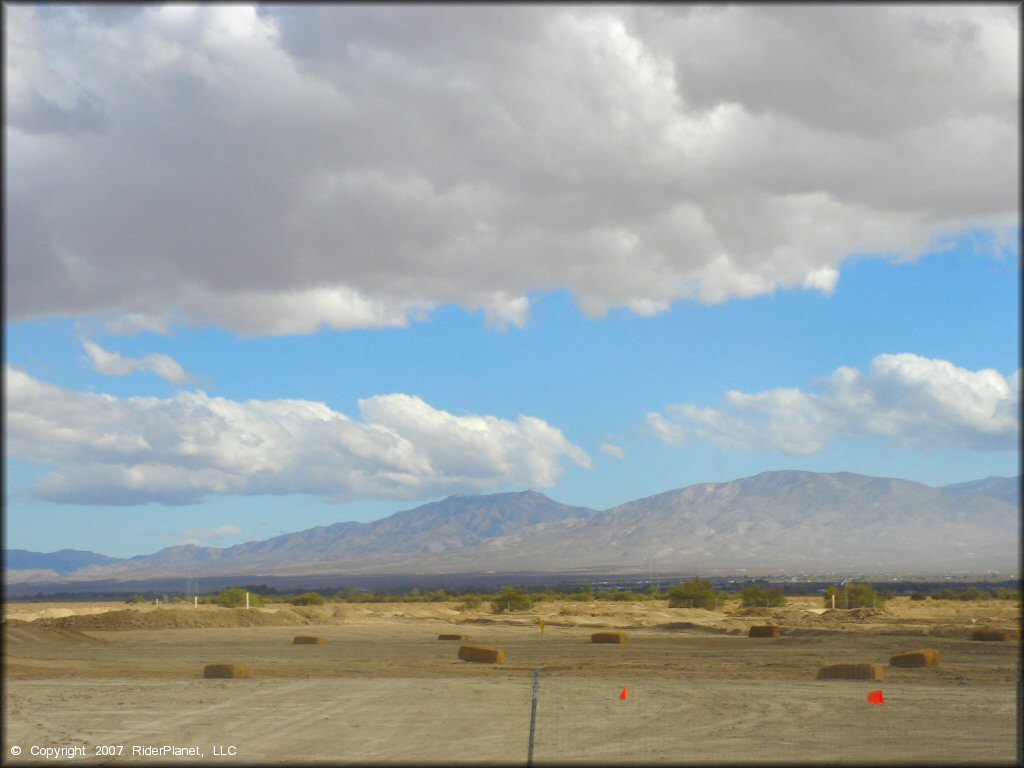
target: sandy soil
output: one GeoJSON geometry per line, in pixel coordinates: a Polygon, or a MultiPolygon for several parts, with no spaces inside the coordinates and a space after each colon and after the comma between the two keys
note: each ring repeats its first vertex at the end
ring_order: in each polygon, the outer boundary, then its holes
{"type": "Polygon", "coordinates": [[[1019,628],[1020,604],[894,600],[884,611],[820,612],[820,599],[807,599],[776,609],[710,611],[669,609],[663,603],[542,603],[529,612],[504,615],[459,610],[458,604],[336,604],[314,608],[276,606],[255,610],[146,606],[128,611],[123,604],[13,604],[5,606],[3,758],[11,764],[51,762],[30,748],[85,747],[85,756],[73,762],[246,762],[523,763],[527,756],[534,668],[540,671],[534,762],[639,763],[665,762],[1014,763],[1017,733],[1016,694],[1020,641],[979,642],[968,639],[976,626],[1019,628]],[[885,663],[895,654],[921,647],[939,648],[943,663],[930,669],[886,668],[883,682],[815,680],[820,665],[841,661],[885,663]],[[471,643],[504,648],[505,665],[470,664],[456,659],[458,642],[437,640],[438,633],[471,634],[471,643]],[[251,662],[256,674],[248,680],[203,680],[202,667],[217,662],[251,662]],[[623,628],[630,639],[624,646],[591,644],[590,633],[598,628],[623,628]],[[780,639],[747,638],[748,626],[771,622],[784,628],[780,639]],[[135,747],[196,748],[194,756],[132,754],[135,747]],[[326,636],[324,645],[292,645],[296,634],[326,636]],[[886,703],[874,706],[865,699],[870,690],[883,690],[886,703]],[[96,757],[100,747],[114,747],[114,756],[96,757]]]}

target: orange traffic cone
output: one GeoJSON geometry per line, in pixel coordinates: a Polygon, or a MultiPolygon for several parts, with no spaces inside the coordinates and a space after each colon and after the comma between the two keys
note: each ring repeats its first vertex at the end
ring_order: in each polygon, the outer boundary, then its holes
{"type": "Polygon", "coordinates": [[[880,690],[876,690],[868,693],[867,698],[868,702],[874,704],[880,704],[884,703],[884,693],[880,690]]]}
{"type": "Polygon", "coordinates": [[[620,700],[624,700],[622,701],[628,700],[628,686],[625,686],[619,696],[620,700]]]}

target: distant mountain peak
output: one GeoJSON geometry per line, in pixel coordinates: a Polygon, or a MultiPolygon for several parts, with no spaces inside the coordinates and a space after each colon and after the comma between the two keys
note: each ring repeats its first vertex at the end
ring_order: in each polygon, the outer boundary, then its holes
{"type": "Polygon", "coordinates": [[[532,489],[484,495],[454,495],[369,522],[341,522],[224,548],[182,545],[106,565],[90,564],[80,579],[260,574],[403,573],[607,569],[625,572],[657,568],[693,572],[761,569],[763,573],[799,573],[848,570],[903,574],[916,570],[982,573],[1015,568],[1019,546],[1018,507],[1007,499],[1018,492],[1019,478],[994,478],[936,488],[912,481],[846,472],[818,473],[800,470],[774,470],[726,482],[699,483],[622,504],[603,512],[564,504],[532,489]]]}

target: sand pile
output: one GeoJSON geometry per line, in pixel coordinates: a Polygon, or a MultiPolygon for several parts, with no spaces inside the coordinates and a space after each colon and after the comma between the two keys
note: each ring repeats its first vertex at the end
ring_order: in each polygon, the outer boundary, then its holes
{"type": "Polygon", "coordinates": [[[16,620],[8,620],[3,622],[3,631],[2,636],[4,645],[18,645],[48,643],[87,642],[99,642],[98,638],[93,637],[75,629],[67,628],[37,626],[34,622],[27,622],[16,620]]]}
{"type": "Polygon", "coordinates": [[[226,609],[210,610],[187,608],[171,608],[152,611],[122,610],[90,615],[81,615],[37,620],[34,624],[42,627],[105,630],[192,628],[301,625],[312,623],[309,618],[289,609],[280,609],[273,611],[262,611],[258,609],[226,609]]]}

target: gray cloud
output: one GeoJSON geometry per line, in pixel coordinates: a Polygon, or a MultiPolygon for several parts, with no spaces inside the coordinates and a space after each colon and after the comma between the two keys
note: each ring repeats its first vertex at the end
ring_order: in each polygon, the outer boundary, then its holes
{"type": "Polygon", "coordinates": [[[133,327],[213,323],[250,335],[403,325],[450,301],[481,312],[497,327],[527,323],[530,292],[569,289],[589,315],[624,306],[648,316],[682,299],[715,302],[788,288],[833,291],[844,259],[856,252],[914,258],[937,239],[973,227],[1017,231],[1019,16],[1012,6],[305,6],[144,6],[124,14],[96,6],[8,7],[7,136],[8,317],[125,313],[133,327]]]}
{"type": "Polygon", "coordinates": [[[838,369],[820,383],[817,393],[793,388],[780,388],[757,393],[726,392],[722,409],[680,403],[647,415],[647,425],[653,434],[667,443],[682,446],[697,441],[710,441],[727,450],[763,449],[798,455],[820,452],[833,442],[850,436],[882,438],[912,447],[951,446],[983,450],[1012,450],[1018,445],[1020,371],[1007,378],[992,368],[972,372],[948,362],[905,353],[877,355],[867,373],[846,366],[838,369]]]}
{"type": "Polygon", "coordinates": [[[486,492],[506,487],[551,486],[562,476],[562,458],[589,468],[590,456],[541,419],[523,415],[513,421],[486,415],[456,415],[433,408],[417,397],[401,394],[380,395],[358,401],[362,420],[357,422],[321,403],[301,400],[234,401],[197,392],[179,392],[173,398],[133,397],[125,398],[72,391],[38,380],[19,368],[5,367],[6,445],[10,457],[57,467],[29,490],[35,497],[59,503],[121,505],[148,503],[189,504],[215,494],[315,494],[339,499],[374,498],[416,499],[459,492],[486,492]]]}

